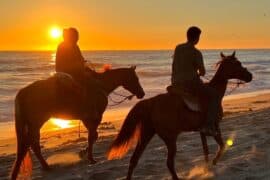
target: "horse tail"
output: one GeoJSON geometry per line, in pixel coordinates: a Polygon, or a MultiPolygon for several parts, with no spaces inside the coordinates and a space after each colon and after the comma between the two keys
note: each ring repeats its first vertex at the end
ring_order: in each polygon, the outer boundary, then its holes
{"type": "Polygon", "coordinates": [[[141,102],[137,103],[130,111],[125,119],[120,131],[116,138],[110,147],[108,153],[107,152],[107,157],[109,160],[113,159],[122,158],[128,151],[132,145],[133,145],[140,139],[141,135],[142,127],[145,115],[145,112],[142,110],[145,110],[144,105],[142,100],[141,102]]]}
{"type": "Polygon", "coordinates": [[[16,97],[15,100],[15,126],[17,138],[17,156],[12,169],[11,178],[12,180],[16,180],[16,179],[20,171],[24,177],[30,177],[32,174],[32,162],[29,149],[30,143],[29,144],[28,128],[27,124],[22,112],[22,108],[20,100],[21,94],[21,92],[19,92],[16,97]]]}

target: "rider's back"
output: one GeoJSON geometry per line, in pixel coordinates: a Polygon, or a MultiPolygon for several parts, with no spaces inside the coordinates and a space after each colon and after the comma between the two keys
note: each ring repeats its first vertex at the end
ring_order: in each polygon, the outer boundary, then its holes
{"type": "Polygon", "coordinates": [[[183,43],[185,44],[181,44],[176,47],[174,56],[173,60],[172,73],[172,84],[174,85],[181,84],[186,81],[198,80],[199,78],[197,71],[200,66],[202,66],[203,62],[202,55],[200,51],[198,50],[193,46],[188,43],[183,43]]]}
{"type": "Polygon", "coordinates": [[[69,74],[76,79],[82,77],[84,72],[84,63],[83,58],[80,51],[79,47],[76,45],[71,45],[67,43],[63,42],[58,47],[56,55],[56,71],[59,72],[63,72],[69,74]]]}

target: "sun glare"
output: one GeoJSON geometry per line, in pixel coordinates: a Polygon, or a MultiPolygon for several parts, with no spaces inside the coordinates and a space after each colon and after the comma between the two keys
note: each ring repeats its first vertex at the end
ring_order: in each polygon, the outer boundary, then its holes
{"type": "Polygon", "coordinates": [[[233,144],[233,140],[232,139],[228,139],[226,142],[226,143],[228,146],[232,146],[233,144]]]}
{"type": "Polygon", "coordinates": [[[62,35],[62,30],[58,27],[52,27],[49,31],[50,37],[54,39],[59,39],[62,35]]]}
{"type": "Polygon", "coordinates": [[[51,122],[55,125],[60,129],[63,129],[73,127],[71,124],[72,123],[68,120],[66,120],[55,118],[51,118],[51,122]]]}

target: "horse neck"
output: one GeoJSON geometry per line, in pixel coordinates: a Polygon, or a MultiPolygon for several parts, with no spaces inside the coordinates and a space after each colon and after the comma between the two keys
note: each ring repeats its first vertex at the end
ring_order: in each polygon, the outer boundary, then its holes
{"type": "Polygon", "coordinates": [[[115,69],[117,70],[111,70],[107,72],[103,73],[102,78],[101,76],[100,80],[104,85],[107,93],[109,94],[113,91],[118,87],[122,85],[123,85],[123,78],[126,77],[120,69],[115,69]]]}
{"type": "Polygon", "coordinates": [[[228,82],[228,80],[223,78],[219,70],[218,70],[216,74],[214,76],[209,83],[209,86],[214,88],[215,89],[216,89],[219,94],[222,100],[223,96],[224,97],[226,90],[228,82]]]}

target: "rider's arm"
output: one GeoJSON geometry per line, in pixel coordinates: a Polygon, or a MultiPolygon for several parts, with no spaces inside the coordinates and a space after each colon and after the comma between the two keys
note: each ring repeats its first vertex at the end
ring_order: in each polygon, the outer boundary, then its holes
{"type": "Polygon", "coordinates": [[[78,53],[79,60],[84,63],[85,61],[86,63],[86,61],[82,55],[81,51],[79,47],[80,46],[76,46],[76,53],[78,53]]]}
{"type": "Polygon", "coordinates": [[[56,53],[55,64],[55,68],[56,72],[61,72],[63,71],[62,64],[63,66],[64,55],[62,51],[63,51],[62,49],[62,45],[60,44],[57,49],[56,53]]]}
{"type": "Polygon", "coordinates": [[[197,59],[196,63],[197,61],[196,65],[197,63],[198,72],[199,76],[204,76],[206,72],[204,64],[203,59],[202,53],[198,51],[198,55],[197,59]]]}

